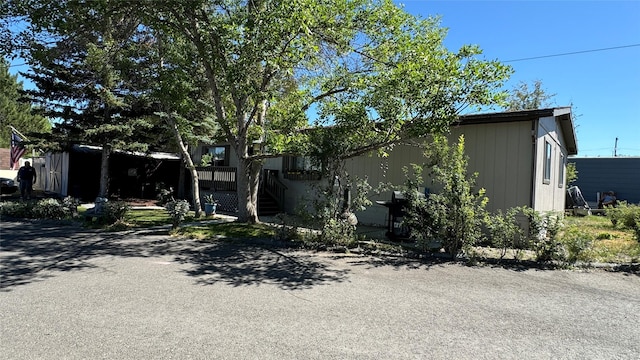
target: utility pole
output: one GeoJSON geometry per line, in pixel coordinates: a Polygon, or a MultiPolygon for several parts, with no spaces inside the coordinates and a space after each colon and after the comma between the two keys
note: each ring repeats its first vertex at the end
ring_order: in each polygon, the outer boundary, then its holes
{"type": "Polygon", "coordinates": [[[617,157],[617,149],[618,137],[615,138],[614,153],[614,157],[617,157]]]}

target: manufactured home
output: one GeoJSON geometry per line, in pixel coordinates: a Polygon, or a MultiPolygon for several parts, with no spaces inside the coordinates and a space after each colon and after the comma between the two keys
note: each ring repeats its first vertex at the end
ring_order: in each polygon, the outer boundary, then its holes
{"type": "MultiPolygon", "coordinates": [[[[577,143],[570,107],[554,108],[460,116],[460,120],[451,126],[450,138],[453,142],[461,135],[465,136],[466,152],[469,158],[468,173],[478,172],[477,187],[485,188],[489,201],[488,209],[492,211],[526,205],[538,211],[563,211],[565,203],[565,180],[567,157],[578,154],[577,143]]],[[[264,167],[261,196],[258,206],[259,213],[268,208],[291,213],[308,198],[313,190],[313,184],[321,180],[321,172],[303,157],[286,157],[266,160],[264,167]]],[[[374,155],[357,157],[348,161],[347,168],[351,176],[366,177],[373,186],[383,182],[401,186],[406,180],[402,169],[413,163],[420,164],[424,163],[423,146],[428,146],[428,139],[417,139],[392,148],[387,158],[380,158],[374,155]]],[[[219,199],[223,210],[232,211],[238,207],[235,180],[237,164],[230,145],[222,144],[202,145],[195,157],[196,162],[205,154],[211,154],[214,160],[213,166],[199,168],[200,183],[205,192],[211,192],[219,199]]],[[[360,223],[386,226],[388,208],[373,205],[366,210],[357,214],[360,223]]],[[[391,194],[384,194],[370,198],[374,200],[390,200],[391,194]]],[[[431,184],[425,183],[423,187],[430,190],[431,184]]]]}

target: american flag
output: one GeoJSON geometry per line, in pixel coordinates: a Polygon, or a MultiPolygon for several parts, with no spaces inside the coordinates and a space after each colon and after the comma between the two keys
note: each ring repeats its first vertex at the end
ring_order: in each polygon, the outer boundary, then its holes
{"type": "Polygon", "coordinates": [[[26,150],[22,143],[22,138],[14,131],[12,131],[11,136],[10,162],[10,167],[13,171],[18,168],[18,160],[22,157],[26,150]]]}

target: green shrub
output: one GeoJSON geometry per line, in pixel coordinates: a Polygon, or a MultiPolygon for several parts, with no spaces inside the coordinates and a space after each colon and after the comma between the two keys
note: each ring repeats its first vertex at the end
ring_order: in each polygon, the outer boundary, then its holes
{"type": "Polygon", "coordinates": [[[189,201],[184,200],[170,200],[165,206],[166,211],[172,219],[172,228],[176,229],[185,218],[188,213],[190,209],[189,201]]]}
{"type": "Polygon", "coordinates": [[[441,189],[439,193],[430,194],[426,201],[419,200],[415,190],[421,182],[422,167],[414,164],[414,180],[407,179],[407,190],[405,194],[409,203],[405,219],[405,223],[410,229],[412,235],[420,241],[429,242],[435,241],[441,243],[445,250],[451,257],[455,257],[462,251],[468,251],[483,238],[482,225],[486,216],[486,205],[488,201],[484,189],[475,190],[475,181],[478,174],[467,175],[468,160],[465,154],[464,137],[460,136],[457,143],[450,146],[445,136],[436,136],[425,153],[433,180],[441,189]]]}
{"type": "Polygon", "coordinates": [[[558,235],[563,226],[562,218],[561,214],[553,213],[542,214],[529,207],[525,206],[520,208],[523,214],[527,219],[527,225],[528,229],[524,231],[522,247],[535,251],[536,261],[545,262],[562,259],[562,248],[558,239],[558,235]]]}
{"type": "Polygon", "coordinates": [[[33,213],[34,217],[42,219],[63,219],[69,216],[70,214],[69,210],[63,206],[61,202],[56,199],[50,198],[46,198],[38,201],[33,208],[33,213]]]}
{"type": "Polygon", "coordinates": [[[636,226],[636,218],[640,216],[640,206],[633,204],[629,204],[625,201],[620,201],[616,207],[606,207],[606,215],[611,221],[614,227],[619,226],[625,227],[633,230],[636,226]]]}
{"type": "Polygon", "coordinates": [[[574,225],[573,225],[566,228],[560,233],[559,240],[560,245],[562,246],[563,252],[560,260],[562,260],[568,263],[572,264],[579,260],[586,260],[582,256],[584,252],[590,248],[594,240],[593,236],[574,225]]]}
{"type": "Polygon", "coordinates": [[[107,201],[102,204],[102,211],[103,221],[107,224],[113,224],[119,221],[124,221],[125,217],[130,208],[124,201],[107,201]]]}
{"type": "Polygon", "coordinates": [[[505,256],[508,249],[516,249],[520,247],[519,241],[523,235],[523,231],[518,222],[516,216],[520,213],[521,209],[519,208],[511,208],[504,215],[500,209],[496,214],[488,215],[486,226],[490,235],[492,245],[500,249],[500,260],[505,256]]]}
{"type": "Polygon", "coordinates": [[[78,199],[70,196],[66,196],[62,201],[62,205],[69,214],[73,215],[77,215],[77,208],[81,203],[82,202],[78,199]]]}
{"type": "Polygon", "coordinates": [[[158,202],[159,205],[164,205],[170,201],[173,200],[173,189],[172,187],[166,188],[164,183],[160,182],[158,183],[157,183],[155,187],[156,191],[156,198],[158,202]]]}
{"type": "Polygon", "coordinates": [[[16,218],[33,218],[34,216],[33,212],[34,202],[0,202],[0,215],[13,217],[16,218]]]}

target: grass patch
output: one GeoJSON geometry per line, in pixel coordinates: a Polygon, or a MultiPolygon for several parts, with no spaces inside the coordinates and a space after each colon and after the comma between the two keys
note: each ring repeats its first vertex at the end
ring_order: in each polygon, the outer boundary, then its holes
{"type": "Polygon", "coordinates": [[[261,238],[272,238],[275,234],[275,228],[266,224],[250,224],[234,222],[228,222],[226,223],[219,223],[196,226],[187,226],[176,229],[173,233],[177,235],[185,236],[189,238],[201,240],[210,239],[238,239],[261,238]]]}
{"type": "Polygon", "coordinates": [[[565,223],[569,226],[573,225],[580,228],[584,232],[593,236],[595,240],[589,249],[585,250],[583,255],[588,261],[595,262],[624,263],[635,263],[640,261],[640,242],[635,239],[633,230],[617,228],[613,226],[609,218],[601,216],[587,216],[583,217],[565,217],[565,223]]]}

